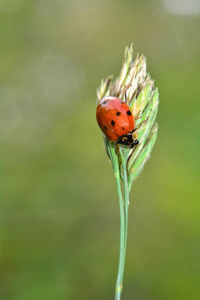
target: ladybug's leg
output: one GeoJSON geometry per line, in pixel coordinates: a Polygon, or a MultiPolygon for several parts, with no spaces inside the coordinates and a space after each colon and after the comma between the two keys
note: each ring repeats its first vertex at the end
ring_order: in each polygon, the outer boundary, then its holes
{"type": "Polygon", "coordinates": [[[136,139],[134,142],[135,143],[133,143],[128,147],[131,149],[138,144],[139,144],[139,140],[136,139]]]}
{"type": "Polygon", "coordinates": [[[142,124],[148,121],[148,118],[146,119],[139,124],[138,127],[134,128],[133,131],[133,132],[140,128],[142,124]]]}
{"type": "Polygon", "coordinates": [[[134,115],[134,119],[137,120],[142,118],[141,114],[141,110],[139,110],[136,115],[135,117],[134,115]]]}

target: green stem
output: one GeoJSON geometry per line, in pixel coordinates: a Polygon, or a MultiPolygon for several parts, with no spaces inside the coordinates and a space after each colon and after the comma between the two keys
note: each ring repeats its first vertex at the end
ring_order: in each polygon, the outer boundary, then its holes
{"type": "Polygon", "coordinates": [[[129,202],[129,188],[128,184],[127,167],[127,154],[125,150],[124,153],[122,155],[122,166],[123,178],[124,196],[125,214],[125,221],[124,238],[124,267],[125,269],[125,264],[126,252],[127,244],[128,226],[128,220],[129,202]]]}
{"type": "Polygon", "coordinates": [[[127,172],[127,152],[125,151],[120,147],[119,152],[117,156],[114,145],[110,145],[109,149],[110,157],[112,162],[114,174],[117,186],[117,191],[119,200],[120,220],[120,248],[119,259],[118,274],[116,283],[115,300],[120,300],[123,286],[123,280],[125,265],[126,251],[127,245],[128,223],[128,219],[129,197],[129,192],[127,172]],[[123,189],[124,191],[124,201],[123,198],[121,189],[120,176],[120,170],[119,165],[118,156],[120,157],[122,164],[123,189]]]}
{"type": "Polygon", "coordinates": [[[125,224],[124,215],[124,206],[122,194],[121,189],[120,180],[120,176],[115,176],[117,186],[117,190],[119,199],[120,220],[120,250],[119,259],[118,274],[116,283],[115,300],[120,300],[123,286],[123,282],[124,266],[124,237],[125,224]]]}
{"type": "Polygon", "coordinates": [[[116,284],[115,296],[115,300],[120,300],[123,286],[124,263],[124,245],[125,247],[124,240],[125,227],[124,208],[124,203],[121,189],[120,176],[120,172],[118,159],[117,155],[115,151],[115,147],[111,145],[110,144],[109,151],[110,157],[112,162],[114,175],[115,177],[117,187],[117,191],[119,200],[120,220],[120,240],[119,259],[118,272],[116,284]]]}

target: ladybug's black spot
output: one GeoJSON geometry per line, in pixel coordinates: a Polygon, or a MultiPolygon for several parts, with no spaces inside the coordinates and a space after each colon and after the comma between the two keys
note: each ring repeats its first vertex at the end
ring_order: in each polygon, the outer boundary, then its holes
{"type": "Polygon", "coordinates": [[[120,128],[123,130],[125,130],[125,128],[123,127],[120,128]]]}
{"type": "Polygon", "coordinates": [[[107,130],[109,128],[106,126],[104,126],[104,129],[107,130]]]}
{"type": "Polygon", "coordinates": [[[116,114],[118,117],[121,113],[122,112],[117,112],[116,114]]]}
{"type": "Polygon", "coordinates": [[[124,104],[125,102],[124,101],[120,101],[120,103],[124,104]]]}
{"type": "Polygon", "coordinates": [[[131,115],[131,111],[129,111],[131,110],[127,111],[127,115],[131,116],[129,115],[131,115]]]}
{"type": "Polygon", "coordinates": [[[111,125],[114,126],[115,126],[115,121],[113,120],[111,120],[111,125]]]}

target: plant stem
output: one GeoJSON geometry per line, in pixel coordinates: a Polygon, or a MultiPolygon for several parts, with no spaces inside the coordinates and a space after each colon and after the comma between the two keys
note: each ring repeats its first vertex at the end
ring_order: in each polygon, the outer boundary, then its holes
{"type": "Polygon", "coordinates": [[[115,151],[115,147],[111,144],[108,150],[109,150],[111,160],[112,164],[117,187],[117,191],[119,200],[120,220],[120,240],[119,259],[118,272],[116,284],[115,296],[115,300],[120,300],[123,286],[124,263],[124,245],[125,247],[124,240],[125,225],[124,210],[124,203],[121,189],[120,176],[120,171],[119,166],[118,157],[115,151]]]}
{"type": "Polygon", "coordinates": [[[125,228],[124,211],[124,206],[122,194],[121,189],[120,181],[120,177],[119,176],[115,176],[117,186],[117,190],[119,199],[120,220],[120,248],[119,259],[118,274],[116,283],[115,300],[120,300],[121,298],[121,294],[123,286],[123,282],[124,266],[124,232],[125,228]]]}
{"type": "Polygon", "coordinates": [[[127,155],[126,151],[123,152],[121,156],[122,156],[122,163],[123,181],[124,195],[125,217],[125,221],[124,238],[124,267],[125,269],[125,264],[126,252],[127,244],[128,226],[128,219],[129,201],[129,189],[128,185],[127,168],[127,155]]]}
{"type": "Polygon", "coordinates": [[[115,148],[111,146],[109,150],[112,163],[113,167],[114,174],[117,186],[117,191],[119,200],[120,220],[120,244],[118,274],[116,283],[115,300],[120,300],[123,287],[123,278],[125,266],[126,249],[127,245],[128,222],[129,195],[128,183],[127,172],[127,153],[120,147],[119,151],[118,155],[115,153],[115,148]],[[122,163],[123,183],[124,197],[124,201],[123,198],[121,188],[120,176],[120,172],[119,165],[118,156],[119,155],[121,159],[122,163]]]}

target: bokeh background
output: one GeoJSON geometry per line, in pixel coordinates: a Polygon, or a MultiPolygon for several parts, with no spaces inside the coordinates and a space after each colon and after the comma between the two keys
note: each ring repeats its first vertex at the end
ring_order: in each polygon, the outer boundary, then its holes
{"type": "Polygon", "coordinates": [[[79,0],[0,0],[0,6],[0,113],[1,201],[1,300],[76,300],[83,299],[108,300],[113,299],[118,263],[119,239],[119,218],[117,194],[110,164],[104,150],[102,136],[95,119],[96,91],[101,79],[113,74],[117,76],[121,66],[125,46],[133,44],[135,51],[146,56],[148,69],[160,93],[160,104],[158,116],[159,134],[151,159],[147,163],[142,174],[132,186],[128,244],[123,299],[148,300],[200,300],[200,124],[200,3],[194,0],[91,1],[79,0]]]}

